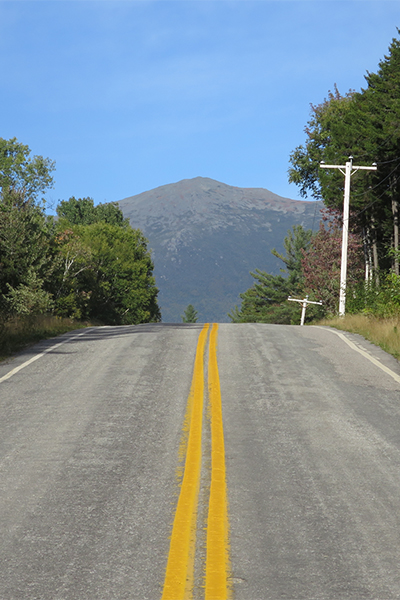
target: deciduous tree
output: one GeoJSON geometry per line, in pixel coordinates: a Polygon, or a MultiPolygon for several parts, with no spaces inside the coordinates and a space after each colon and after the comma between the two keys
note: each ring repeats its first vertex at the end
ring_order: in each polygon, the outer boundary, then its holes
{"type": "MultiPolygon", "coordinates": [[[[57,299],[58,310],[66,314],[71,310],[85,318],[95,319],[108,324],[134,324],[160,320],[161,316],[157,301],[157,290],[153,275],[153,264],[150,253],[147,248],[147,241],[139,230],[134,230],[130,226],[122,227],[102,222],[98,222],[90,225],[71,226],[71,232],[64,241],[63,256],[68,262],[75,261],[69,271],[63,295],[57,299]]],[[[64,262],[62,272],[64,277],[66,267],[64,262]]]]}
{"type": "MultiPolygon", "coordinates": [[[[307,250],[303,250],[302,269],[304,280],[304,292],[309,295],[310,299],[323,302],[323,313],[337,314],[340,286],[342,232],[337,226],[321,222],[319,231],[313,237],[307,250]]],[[[362,281],[364,276],[363,253],[362,242],[357,234],[349,233],[348,256],[347,283],[349,293],[362,281]]]]}
{"type": "Polygon", "coordinates": [[[107,203],[94,205],[94,201],[91,197],[81,198],[70,197],[68,201],[61,201],[57,207],[56,211],[59,218],[66,220],[73,225],[87,225],[99,222],[105,222],[112,225],[124,226],[129,223],[128,219],[125,219],[122,212],[117,203],[107,203]]]}
{"type": "Polygon", "coordinates": [[[53,178],[51,174],[55,167],[54,161],[40,156],[30,156],[31,151],[28,146],[18,142],[16,138],[12,138],[8,141],[0,137],[0,188],[3,193],[13,190],[23,192],[26,201],[36,200],[38,195],[42,193],[48,188],[53,187],[53,178]]]}
{"type": "Polygon", "coordinates": [[[0,194],[0,305],[6,314],[10,308],[9,298],[14,296],[17,290],[27,290],[32,283],[32,293],[44,285],[50,274],[53,267],[50,249],[51,239],[51,233],[45,216],[41,207],[30,202],[23,190],[10,189],[6,188],[0,194]]]}

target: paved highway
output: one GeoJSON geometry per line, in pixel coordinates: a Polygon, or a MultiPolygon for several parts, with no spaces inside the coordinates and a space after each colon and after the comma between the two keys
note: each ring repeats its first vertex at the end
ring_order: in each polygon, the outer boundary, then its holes
{"type": "Polygon", "coordinates": [[[400,363],[359,337],[324,328],[245,324],[222,324],[218,326],[157,324],[137,326],[96,328],[73,333],[39,344],[0,367],[0,599],[7,600],[177,600],[185,598],[196,600],[385,599],[400,598],[400,363]]]}

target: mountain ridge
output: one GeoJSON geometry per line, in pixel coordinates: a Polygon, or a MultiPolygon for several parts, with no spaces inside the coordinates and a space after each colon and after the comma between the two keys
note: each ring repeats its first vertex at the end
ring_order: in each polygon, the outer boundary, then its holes
{"type": "Polygon", "coordinates": [[[318,228],[322,203],[297,200],[282,197],[264,188],[242,188],[228,185],[209,178],[197,177],[161,186],[124,199],[117,202],[125,216],[129,218],[132,227],[140,228],[148,239],[153,253],[156,283],[160,290],[159,299],[164,322],[179,322],[187,305],[192,303],[199,314],[199,321],[228,321],[227,313],[240,301],[239,294],[252,285],[253,279],[249,273],[257,268],[274,274],[279,273],[282,263],[270,253],[273,247],[282,252],[284,236],[293,225],[300,224],[307,228],[318,228]]]}

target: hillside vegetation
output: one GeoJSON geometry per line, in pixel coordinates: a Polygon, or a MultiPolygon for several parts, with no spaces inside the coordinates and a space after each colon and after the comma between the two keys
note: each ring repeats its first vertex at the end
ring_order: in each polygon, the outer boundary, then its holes
{"type": "Polygon", "coordinates": [[[71,327],[77,327],[76,321],[94,320],[106,324],[121,324],[140,323],[160,320],[153,270],[153,264],[146,240],[141,231],[130,226],[116,204],[95,205],[91,198],[63,200],[57,208],[58,218],[46,217],[40,195],[53,184],[54,162],[39,156],[31,157],[29,148],[14,139],[8,140],[0,139],[0,354],[21,345],[25,331],[26,341],[71,327]],[[50,326],[43,327],[43,315],[54,317],[50,326]]]}
{"type": "Polygon", "coordinates": [[[255,284],[241,295],[242,303],[230,313],[233,322],[256,321],[282,323],[299,323],[299,307],[287,301],[289,295],[300,298],[308,295],[311,300],[322,301],[322,307],[308,307],[306,319],[309,323],[325,317],[331,325],[359,333],[399,357],[398,327],[400,318],[399,225],[400,167],[400,40],[393,39],[387,55],[380,63],[377,73],[367,73],[366,87],[359,92],[351,91],[342,96],[336,87],[321,104],[312,106],[310,119],[305,129],[307,141],[294,150],[290,158],[289,180],[297,184],[303,197],[311,196],[317,200],[323,200],[327,211],[317,233],[296,227],[289,231],[284,243],[285,253],[271,252],[283,261],[282,275],[278,276],[256,269],[252,274],[255,284]],[[343,170],[321,168],[321,162],[332,165],[344,165],[351,155],[354,166],[378,164],[375,172],[359,171],[351,178],[350,223],[346,307],[346,319],[336,319],[338,308],[341,254],[343,190],[344,184],[343,170]]]}

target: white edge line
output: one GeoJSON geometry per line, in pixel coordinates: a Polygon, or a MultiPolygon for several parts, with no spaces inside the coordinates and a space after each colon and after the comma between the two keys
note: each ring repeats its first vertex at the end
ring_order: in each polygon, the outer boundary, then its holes
{"type": "Polygon", "coordinates": [[[91,328],[89,328],[84,331],[63,341],[51,346],[42,352],[34,356],[25,362],[11,370],[7,374],[0,378],[0,383],[10,378],[18,372],[40,358],[46,354],[54,350],[62,345],[79,337],[86,334],[91,328]]]}
{"type": "Polygon", "coordinates": [[[382,363],[365,351],[358,347],[351,341],[342,333],[332,328],[327,327],[315,326],[313,327],[318,328],[328,331],[327,330],[335,334],[348,344],[351,348],[359,353],[387,374],[391,376],[396,382],[400,383],[400,376],[389,368],[382,364],[382,363]]]}

